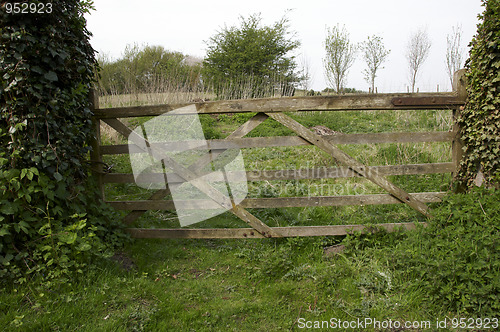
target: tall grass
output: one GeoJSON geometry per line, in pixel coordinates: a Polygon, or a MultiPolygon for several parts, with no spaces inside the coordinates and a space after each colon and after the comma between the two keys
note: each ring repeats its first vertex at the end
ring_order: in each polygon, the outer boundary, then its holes
{"type": "Polygon", "coordinates": [[[197,71],[193,69],[188,76],[198,76],[186,83],[185,78],[185,73],[175,73],[168,77],[153,77],[139,84],[116,82],[110,78],[100,78],[98,82],[98,88],[100,96],[100,107],[104,108],[164,104],[177,104],[222,99],[245,99],[265,97],[272,97],[293,96],[296,90],[294,86],[279,77],[270,78],[265,80],[249,75],[236,79],[227,80],[215,83],[203,83],[197,71]],[[118,83],[126,86],[121,88],[113,86],[118,83]]]}

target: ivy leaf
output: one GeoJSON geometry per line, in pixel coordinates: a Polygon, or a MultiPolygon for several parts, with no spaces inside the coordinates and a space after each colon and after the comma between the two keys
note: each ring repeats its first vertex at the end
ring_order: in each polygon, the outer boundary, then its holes
{"type": "Polygon", "coordinates": [[[58,77],[56,73],[52,71],[50,71],[44,75],[44,79],[45,78],[50,81],[58,81],[58,77]]]}
{"type": "Polygon", "coordinates": [[[43,69],[41,67],[37,66],[33,66],[32,68],[31,66],[31,71],[35,72],[36,73],[41,74],[43,73],[43,69]]]}
{"type": "Polygon", "coordinates": [[[1,229],[0,227],[0,237],[2,236],[9,235],[10,233],[8,229],[8,225],[5,225],[5,223],[1,229]]]}
{"type": "Polygon", "coordinates": [[[24,233],[29,234],[29,224],[24,221],[20,221],[18,224],[19,227],[24,233]]]}
{"type": "Polygon", "coordinates": [[[55,180],[59,182],[63,180],[63,177],[60,173],[56,172],[54,174],[54,178],[57,179],[55,180]]]}
{"type": "Polygon", "coordinates": [[[18,209],[17,208],[16,204],[3,204],[2,209],[1,207],[0,212],[7,215],[11,215],[17,212],[18,209]]]}

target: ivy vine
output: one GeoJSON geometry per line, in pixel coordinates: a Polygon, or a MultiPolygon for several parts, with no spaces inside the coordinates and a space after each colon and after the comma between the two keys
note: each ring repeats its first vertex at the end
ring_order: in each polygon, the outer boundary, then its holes
{"type": "Polygon", "coordinates": [[[93,136],[88,96],[89,90],[93,84],[96,67],[94,52],[89,42],[90,35],[83,15],[92,7],[88,1],[74,1],[52,0],[52,13],[34,14],[9,14],[5,9],[6,1],[0,2],[0,234],[0,278],[27,282],[34,276],[42,276],[52,278],[62,278],[76,271],[81,271],[91,257],[103,255],[119,242],[120,236],[113,228],[111,212],[97,199],[96,188],[93,183],[88,162],[89,141],[93,136]]]}
{"type": "Polygon", "coordinates": [[[459,122],[462,127],[462,139],[464,143],[464,156],[458,176],[459,183],[462,189],[470,188],[476,185],[482,185],[499,187],[500,181],[500,0],[483,0],[484,12],[480,17],[482,21],[478,26],[478,31],[471,44],[470,58],[466,61],[468,98],[459,122]]]}

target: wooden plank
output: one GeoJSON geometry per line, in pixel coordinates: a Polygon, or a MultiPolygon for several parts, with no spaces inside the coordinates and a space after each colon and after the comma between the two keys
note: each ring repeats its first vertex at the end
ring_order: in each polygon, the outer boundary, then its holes
{"type": "Polygon", "coordinates": [[[233,205],[232,213],[237,216],[248,224],[260,233],[264,237],[282,237],[282,236],[279,230],[275,230],[271,228],[242,207],[241,205],[233,205]]]}
{"type": "MultiPolygon", "coordinates": [[[[367,94],[297,97],[269,98],[237,100],[226,100],[195,103],[198,114],[238,113],[249,112],[263,112],[267,113],[278,112],[311,111],[334,111],[357,110],[382,110],[405,109],[447,109],[454,105],[463,105],[465,100],[452,93],[433,93],[411,94],[394,93],[390,94],[367,94]],[[437,98],[444,104],[436,103],[425,105],[396,106],[391,102],[397,98],[409,98],[407,97],[430,98],[437,98]]],[[[176,109],[191,105],[187,104],[141,106],[99,109],[95,111],[95,116],[102,119],[149,116],[157,116],[176,109]]]]}
{"type": "Polygon", "coordinates": [[[468,96],[467,85],[467,69],[460,69],[454,73],[453,82],[453,93],[456,94],[457,98],[464,101],[464,103],[457,105],[458,106],[463,106],[468,96]]]}
{"type": "MultiPolygon", "coordinates": [[[[246,172],[247,181],[263,181],[286,180],[298,180],[321,179],[347,178],[354,177],[361,177],[360,173],[354,172],[350,167],[337,167],[333,168],[319,167],[321,168],[307,169],[275,170],[263,171],[250,171],[246,172]]],[[[377,172],[380,176],[397,175],[411,175],[424,174],[447,173],[453,170],[453,163],[435,163],[433,164],[419,164],[399,165],[367,166],[370,171],[377,172]]],[[[228,177],[236,181],[238,174],[233,174],[228,171],[228,177]]]]}
{"type": "MultiPolygon", "coordinates": [[[[94,135],[91,140],[90,145],[92,149],[90,153],[90,160],[92,172],[95,178],[96,176],[99,195],[101,200],[105,200],[105,195],[103,181],[102,176],[104,172],[103,166],[102,153],[100,149],[101,145],[101,141],[100,120],[94,117],[92,119],[92,124],[94,135]]],[[[93,88],[89,92],[89,105],[92,112],[99,108],[99,99],[97,93],[93,88]]]]}
{"type": "MultiPolygon", "coordinates": [[[[349,134],[327,135],[321,136],[333,144],[367,144],[390,143],[406,143],[429,142],[444,142],[451,141],[454,136],[454,132],[399,132],[397,133],[380,133],[358,134],[349,134]]],[[[302,146],[311,145],[309,142],[298,136],[280,136],[276,137],[253,137],[243,138],[215,139],[206,141],[209,145],[211,149],[223,149],[227,148],[228,144],[233,144],[241,148],[256,148],[286,146],[302,146]]],[[[153,147],[159,146],[171,151],[175,151],[187,149],[207,149],[206,145],[204,141],[187,141],[185,142],[163,143],[152,143],[153,147]]],[[[143,152],[138,146],[125,144],[121,145],[107,145],[101,146],[102,155],[113,154],[143,153],[143,152]]]]}
{"type": "MultiPolygon", "coordinates": [[[[300,180],[319,179],[348,178],[353,177],[360,177],[362,176],[348,167],[338,167],[332,168],[320,167],[322,168],[304,169],[270,170],[238,172],[234,171],[227,171],[228,180],[236,182],[246,178],[247,182],[258,181],[300,180]]],[[[447,173],[455,171],[455,165],[450,162],[448,163],[414,164],[402,165],[368,166],[382,176],[395,175],[409,175],[426,174],[447,173]]],[[[135,183],[134,174],[114,173],[103,174],[103,183],[135,183]]],[[[142,176],[143,181],[149,183],[164,182],[165,173],[153,173],[142,176]]],[[[224,181],[223,176],[218,173],[206,175],[206,179],[210,181],[224,181]]],[[[172,179],[171,183],[180,183],[184,182],[179,176],[176,181],[175,174],[168,173],[169,178],[172,179]]]]}
{"type": "Polygon", "coordinates": [[[349,167],[354,171],[365,177],[377,185],[381,187],[400,200],[421,213],[428,217],[432,217],[428,212],[428,208],[425,204],[406,192],[375,172],[330,143],[321,136],[314,133],[294,120],[282,113],[269,113],[268,115],[292,130],[297,133],[297,134],[331,155],[339,162],[349,167]]]}
{"type": "Polygon", "coordinates": [[[444,142],[451,141],[452,137],[452,132],[392,132],[390,133],[374,133],[352,134],[330,135],[323,136],[332,144],[368,144],[391,143],[407,143],[430,142],[444,142]]]}
{"type": "Polygon", "coordinates": [[[415,107],[425,107],[439,105],[439,106],[446,105],[450,106],[450,108],[455,105],[460,105],[464,103],[455,96],[424,96],[426,97],[418,96],[412,96],[410,97],[396,97],[391,100],[392,104],[397,107],[406,107],[410,106],[415,107]]]}
{"type": "MultiPolygon", "coordinates": [[[[282,137],[260,137],[238,138],[228,139],[230,140],[221,139],[207,140],[203,148],[196,141],[192,141],[169,143],[152,143],[152,147],[163,147],[168,148],[169,151],[176,151],[187,148],[192,149],[207,149],[207,144],[209,144],[210,148],[215,150],[222,149],[226,150],[229,144],[233,144],[241,148],[269,147],[282,146],[288,146],[309,145],[309,143],[296,136],[282,137]]],[[[102,154],[120,154],[135,153],[141,153],[140,148],[135,145],[125,145],[101,146],[102,154]]]]}
{"type": "MultiPolygon", "coordinates": [[[[372,194],[370,195],[353,195],[331,196],[307,197],[290,197],[268,198],[248,198],[242,201],[239,206],[243,208],[272,208],[295,207],[341,206],[350,205],[368,205],[391,204],[402,204],[400,200],[389,194],[372,194]]],[[[108,204],[117,210],[175,210],[174,202],[170,200],[141,200],[139,201],[107,201],[108,204]]],[[[221,208],[216,202],[207,199],[203,200],[179,201],[175,204],[181,204],[184,209],[216,209],[221,208]]],[[[441,202],[441,198],[445,196],[447,192],[426,192],[422,193],[412,193],[411,195],[423,202],[441,202]]]]}
{"type": "MultiPolygon", "coordinates": [[[[165,239],[207,239],[254,238],[264,238],[262,235],[250,228],[245,228],[203,229],[150,229],[130,228],[126,230],[134,238],[165,239]]],[[[342,236],[350,234],[354,232],[372,233],[378,231],[378,229],[383,229],[388,232],[392,232],[400,230],[412,230],[416,229],[416,225],[419,224],[425,227],[427,223],[386,223],[382,224],[376,224],[368,226],[362,225],[339,225],[317,226],[272,227],[271,229],[286,237],[313,236],[342,236]]]]}
{"type": "Polygon", "coordinates": [[[460,164],[463,158],[464,151],[463,150],[464,145],[461,138],[462,132],[462,127],[458,124],[458,120],[460,116],[461,110],[464,107],[460,107],[462,108],[453,110],[452,118],[453,120],[453,124],[452,155],[452,162],[454,166],[453,176],[456,176],[460,168],[460,164]]]}
{"type": "Polygon", "coordinates": [[[242,125],[227,137],[226,140],[236,138],[241,138],[248,134],[249,133],[268,118],[268,116],[264,113],[259,113],[257,114],[242,125]]]}
{"type": "MultiPolygon", "coordinates": [[[[273,208],[296,207],[335,206],[358,205],[400,204],[402,202],[390,194],[373,194],[371,195],[351,195],[319,197],[294,197],[272,198],[260,198],[244,200],[240,205],[246,208],[273,208]]],[[[441,198],[447,193],[440,192],[438,193],[415,193],[411,195],[423,202],[441,202],[441,198]]]]}
{"type": "MultiPolygon", "coordinates": [[[[453,126],[452,153],[452,162],[454,163],[455,169],[453,174],[454,178],[456,177],[460,168],[460,164],[463,158],[464,150],[463,152],[464,144],[461,138],[462,134],[462,129],[458,122],[463,106],[459,106],[454,109],[452,114],[453,126]]],[[[453,89],[459,97],[464,99],[467,98],[467,89],[466,87],[467,83],[466,70],[462,69],[454,73],[453,82],[453,89]]],[[[457,186],[456,191],[463,191],[464,189],[457,186]]]]}

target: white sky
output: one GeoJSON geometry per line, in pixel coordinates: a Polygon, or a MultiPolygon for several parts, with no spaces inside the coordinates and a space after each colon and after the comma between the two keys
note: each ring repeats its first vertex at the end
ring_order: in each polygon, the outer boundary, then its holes
{"type": "MultiPolygon", "coordinates": [[[[297,54],[299,60],[304,54],[313,75],[312,89],[321,90],[326,87],[322,63],[325,53],[323,44],[327,26],[345,25],[353,42],[360,42],[374,34],[382,37],[386,46],[391,52],[375,82],[379,92],[393,92],[406,91],[408,73],[405,52],[406,45],[410,35],[420,27],[426,28],[432,42],[432,47],[417,84],[421,91],[436,91],[438,83],[441,91],[452,89],[445,68],[446,37],[459,22],[462,26],[463,34],[464,58],[468,57],[467,46],[476,32],[478,20],[476,16],[483,11],[480,0],[316,0],[304,1],[290,0],[284,1],[256,0],[240,2],[233,0],[198,1],[192,0],[94,0],[96,10],[87,16],[89,31],[94,34],[91,43],[97,51],[116,59],[120,57],[127,44],[139,44],[160,45],[167,49],[202,58],[205,54],[207,40],[224,26],[239,25],[239,15],[246,17],[254,13],[260,13],[264,24],[270,25],[285,15],[287,9],[292,9],[287,15],[290,21],[290,27],[302,44],[297,54]]],[[[359,55],[348,76],[347,86],[368,91],[368,84],[363,78],[364,61],[359,55]]]]}

